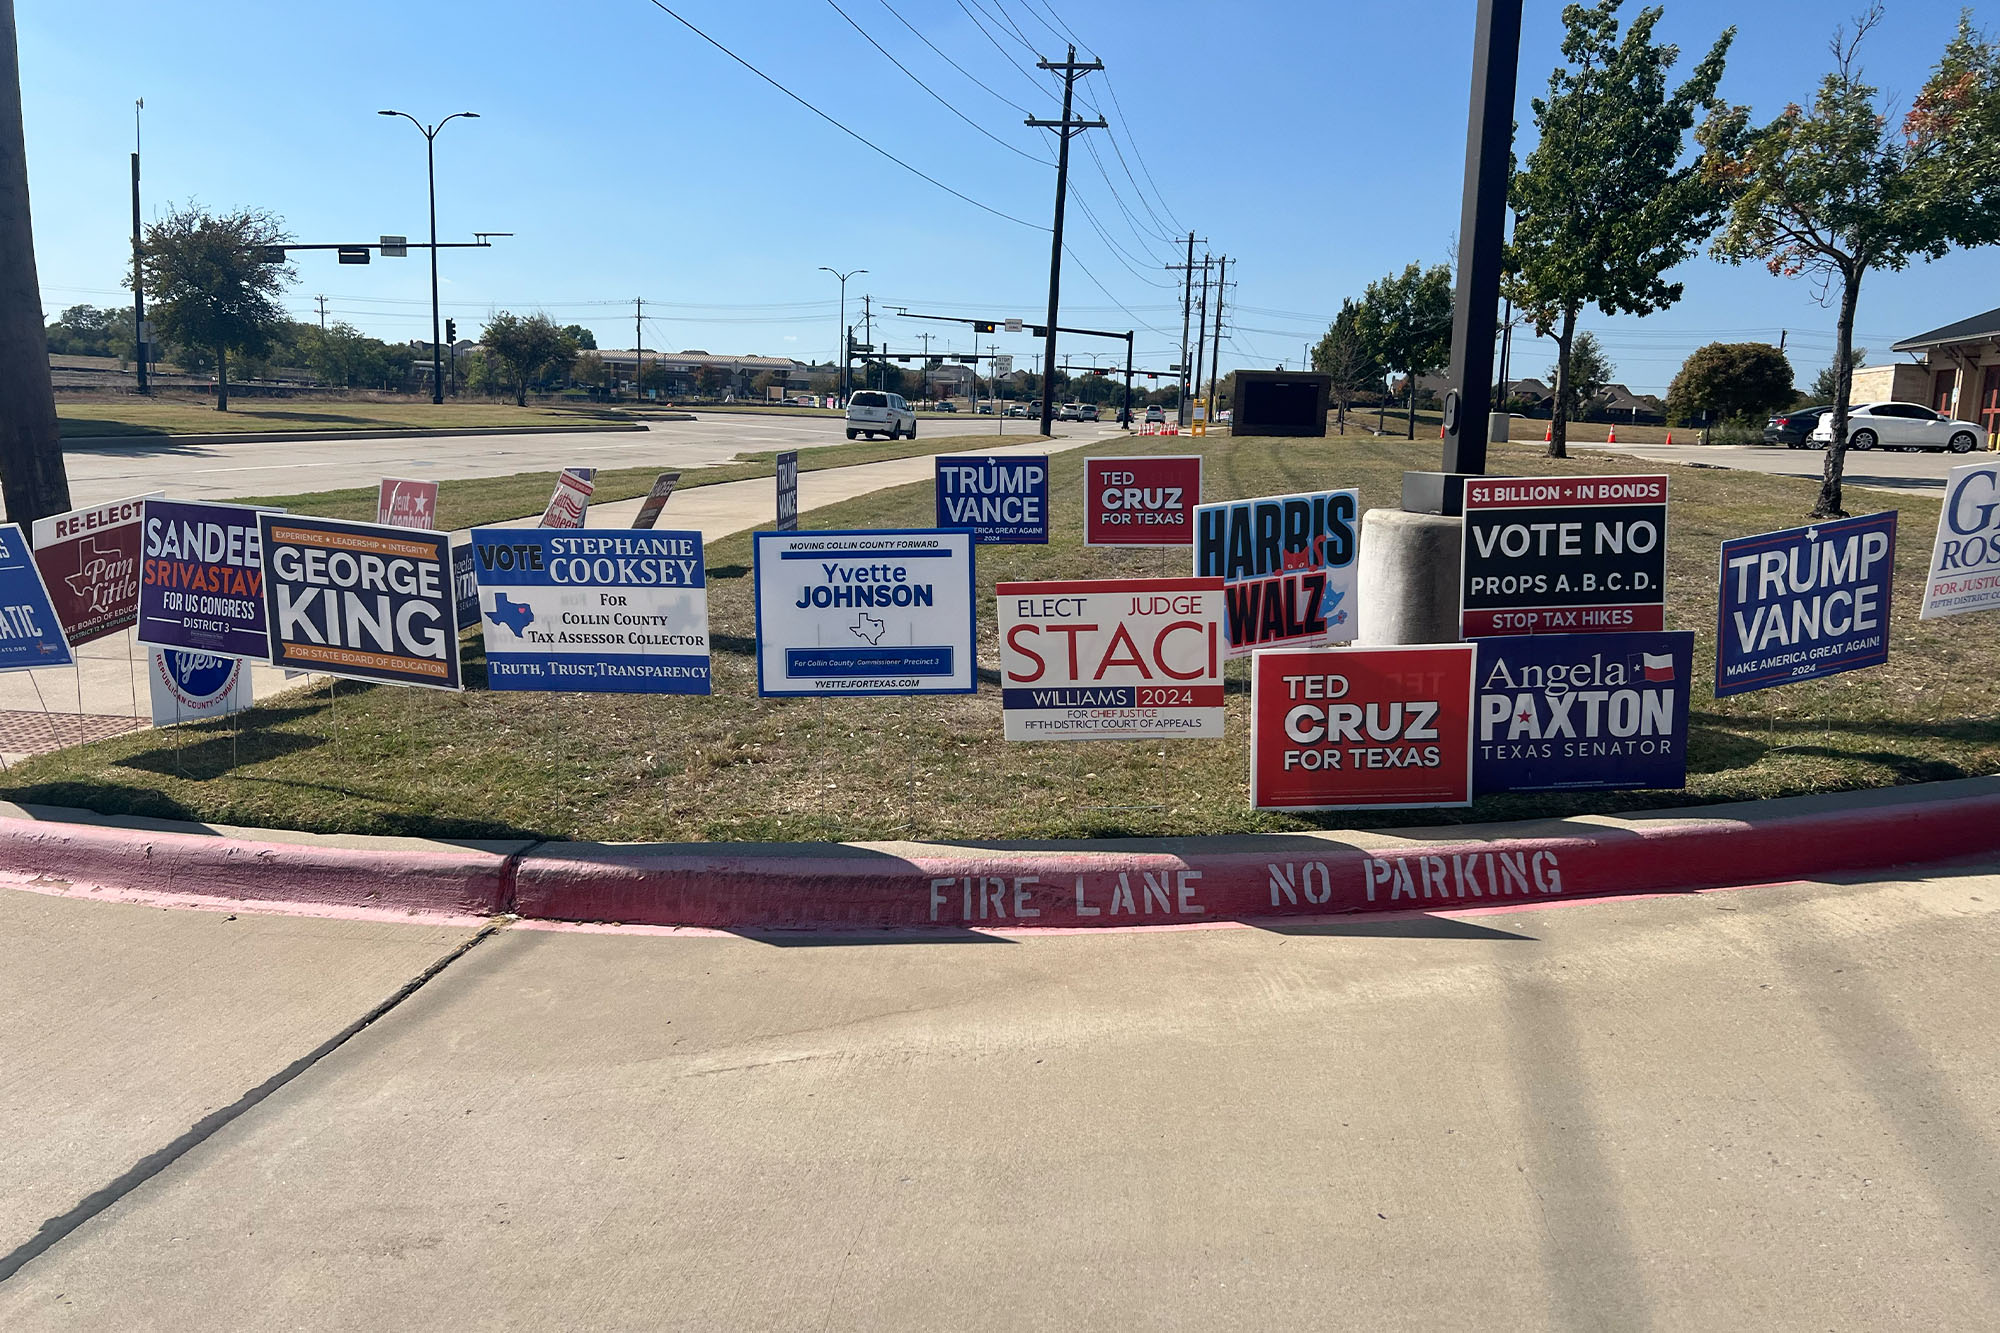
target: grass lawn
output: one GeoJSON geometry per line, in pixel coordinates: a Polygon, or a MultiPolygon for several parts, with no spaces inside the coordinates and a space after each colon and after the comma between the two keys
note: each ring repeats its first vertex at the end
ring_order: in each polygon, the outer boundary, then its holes
{"type": "MultiPolygon", "coordinates": [[[[707,698],[486,693],[478,631],[466,635],[466,693],[340,685],[336,717],[323,690],[280,695],[238,720],[125,736],[30,761],[5,779],[6,799],[254,825],[453,837],[523,834],[615,840],[671,839],[986,838],[1228,833],[1326,826],[1394,826],[1692,804],[1961,777],[2000,769],[2000,672],[1993,671],[1993,620],[1974,616],[1919,623],[1917,601],[1938,506],[1928,497],[1896,497],[1903,511],[1891,666],[1718,702],[1698,683],[1712,677],[1718,540],[1803,522],[1815,483],[1677,466],[1672,471],[1668,626],[1697,632],[1689,785],[1684,792],[1506,794],[1464,810],[1306,816],[1256,815],[1247,806],[1248,703],[1243,663],[1233,667],[1227,737],[1211,741],[1026,744],[1002,742],[990,596],[982,608],[982,692],[944,699],[759,700],[755,694],[750,538],[739,535],[708,547],[715,693],[707,698]],[[233,725],[242,762],[231,768],[233,725]]],[[[1205,450],[1210,499],[1355,483],[1368,506],[1394,504],[1405,468],[1436,465],[1435,443],[1350,437],[1324,440],[1110,440],[1054,459],[1055,539],[1049,546],[984,548],[977,580],[1159,574],[1186,568],[1162,553],[1085,549],[1080,543],[1080,479],[1084,453],[1205,450]]],[[[811,515],[811,527],[923,526],[932,520],[929,482],[864,497],[811,515]]],[[[1495,449],[1497,474],[1644,471],[1604,455],[1552,464],[1524,445],[1495,449]]]]}
{"type": "MultiPolygon", "coordinates": [[[[552,470],[498,476],[440,481],[438,501],[439,526],[447,531],[539,515],[548,503],[557,476],[552,470]]],[[[801,473],[932,454],[988,448],[993,438],[981,435],[891,441],[869,440],[798,449],[801,473]]],[[[378,488],[369,487],[269,496],[239,497],[240,502],[279,506],[296,513],[372,522],[376,513],[378,488]]],[[[776,451],[742,454],[729,463],[682,471],[677,491],[720,483],[774,476],[776,451]]],[[[594,477],[593,502],[606,503],[645,495],[664,468],[652,466],[599,470],[594,477]]],[[[1023,435],[1008,438],[1007,443],[1025,443],[1042,437],[1023,435]]]]}
{"type": "MultiPolygon", "coordinates": [[[[1611,429],[1615,426],[1617,444],[1663,444],[1670,433],[1676,446],[1699,444],[1700,429],[1600,422],[1570,422],[1566,433],[1569,448],[1605,443],[1611,429]]],[[[1546,419],[1519,419],[1511,421],[1510,437],[1513,442],[1541,444],[1550,424],[1546,419]]],[[[1378,414],[1373,407],[1349,410],[1345,435],[1371,437],[1378,426],[1378,414]]],[[[1437,442],[1442,419],[1439,409],[1419,409],[1416,413],[1415,440],[1437,442]]],[[[1407,440],[1408,416],[1400,407],[1391,407],[1380,419],[1384,435],[1407,440]]],[[[1330,433],[1340,436],[1329,415],[1330,433]]]]}
{"type": "Polygon", "coordinates": [[[629,422],[629,414],[601,407],[516,407],[510,402],[456,401],[438,405],[423,401],[331,401],[243,398],[233,402],[228,413],[215,411],[211,401],[165,395],[150,399],[129,396],[97,401],[58,400],[58,414],[62,438],[319,430],[327,431],[402,428],[470,428],[550,425],[587,425],[594,421],[629,422]]]}

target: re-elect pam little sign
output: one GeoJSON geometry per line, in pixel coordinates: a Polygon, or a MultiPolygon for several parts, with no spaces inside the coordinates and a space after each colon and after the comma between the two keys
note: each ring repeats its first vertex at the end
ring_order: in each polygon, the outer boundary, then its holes
{"type": "Polygon", "coordinates": [[[1469,638],[1508,634],[1644,631],[1663,629],[1668,482],[1664,475],[1587,477],[1471,478],[1464,485],[1464,513],[1462,634],[1469,638]]]}

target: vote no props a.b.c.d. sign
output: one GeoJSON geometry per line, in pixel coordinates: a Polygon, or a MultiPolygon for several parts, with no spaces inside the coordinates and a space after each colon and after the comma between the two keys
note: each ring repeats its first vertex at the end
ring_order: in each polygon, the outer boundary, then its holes
{"type": "Polygon", "coordinates": [[[1471,478],[1464,485],[1463,595],[1461,625],[1465,638],[1510,634],[1643,631],[1663,629],[1668,479],[1663,475],[1589,477],[1471,478]]]}

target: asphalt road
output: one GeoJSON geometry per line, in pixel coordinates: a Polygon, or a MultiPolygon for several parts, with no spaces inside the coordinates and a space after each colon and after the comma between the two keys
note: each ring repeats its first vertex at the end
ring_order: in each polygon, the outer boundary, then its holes
{"type": "Polygon", "coordinates": [[[1180,1328],[1928,1330],[1990,1328],[2000,1290],[2000,1015],[2000,878],[1992,866],[1915,881],[1793,886],[1515,911],[1143,933],[794,940],[509,928],[490,933],[337,1050],[322,1046],[469,940],[478,928],[181,911],[0,892],[0,1328],[43,1329],[691,1329],[1180,1328]]]}
{"type": "MultiPolygon", "coordinates": [[[[1693,463],[1819,481],[1822,476],[1825,454],[1817,450],[1794,450],[1773,446],[1690,446],[1589,444],[1576,447],[1662,462],[1693,463]]],[[[1864,453],[1850,451],[1845,461],[1844,484],[1899,491],[1941,495],[1950,469],[1971,462],[1991,460],[1991,454],[1978,452],[1962,455],[1939,452],[1892,452],[1878,449],[1864,453]]]]}

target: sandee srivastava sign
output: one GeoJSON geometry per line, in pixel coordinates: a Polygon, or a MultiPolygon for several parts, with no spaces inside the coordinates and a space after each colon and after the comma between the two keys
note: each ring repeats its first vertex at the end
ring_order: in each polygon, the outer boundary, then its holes
{"type": "Polygon", "coordinates": [[[1349,489],[1266,497],[1202,505],[1195,512],[1194,574],[1223,578],[1230,657],[1246,656],[1257,649],[1349,641],[1354,637],[1358,491],[1349,489]]]}
{"type": "Polygon", "coordinates": [[[975,689],[974,537],[964,530],[870,530],[866,531],[760,532],[753,536],[759,692],[765,695],[968,693],[975,689]]]}
{"type": "Polygon", "coordinates": [[[1714,693],[1723,697],[1882,664],[1888,661],[1897,511],[1886,512],[1728,540],[1721,543],[1718,642],[1714,693]]]}
{"type": "Polygon", "coordinates": [[[146,499],[143,503],[137,640],[143,644],[264,660],[270,654],[258,509],[239,506],[146,499]]]}
{"type": "Polygon", "coordinates": [[[711,688],[707,595],[701,534],[663,530],[592,530],[580,533],[535,529],[480,528],[472,532],[489,688],[517,690],[707,694],[711,688]]]}
{"type": "Polygon", "coordinates": [[[368,681],[460,689],[456,603],[449,534],[365,523],[265,513],[259,516],[271,665],[368,681]]]}

